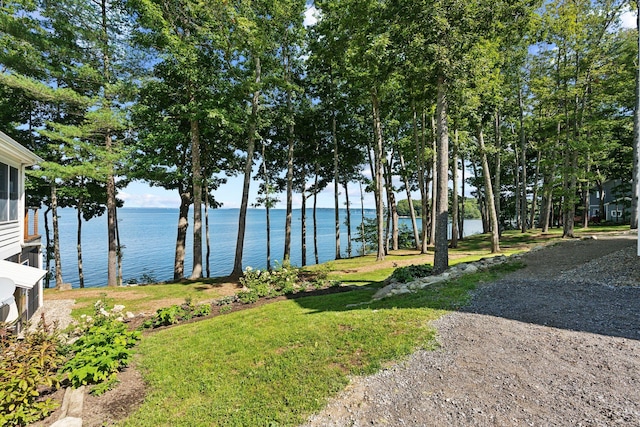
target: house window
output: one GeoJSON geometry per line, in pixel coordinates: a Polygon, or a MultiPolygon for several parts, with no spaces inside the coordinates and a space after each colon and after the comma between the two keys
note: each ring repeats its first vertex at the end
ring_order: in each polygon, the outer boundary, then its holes
{"type": "Polygon", "coordinates": [[[614,218],[618,218],[622,217],[622,211],[618,210],[612,210],[611,212],[611,216],[614,218]]]}
{"type": "Polygon", "coordinates": [[[19,194],[19,178],[18,169],[0,162],[0,222],[14,221],[18,220],[19,194]]]}

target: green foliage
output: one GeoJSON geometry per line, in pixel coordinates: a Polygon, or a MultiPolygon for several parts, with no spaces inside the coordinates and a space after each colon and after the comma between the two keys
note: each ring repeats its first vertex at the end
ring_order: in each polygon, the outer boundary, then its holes
{"type": "Polygon", "coordinates": [[[211,314],[211,304],[205,304],[193,305],[191,302],[191,298],[187,297],[184,305],[173,305],[169,307],[158,309],[153,318],[143,324],[143,328],[153,328],[177,324],[195,317],[202,317],[211,314]]]}
{"type": "Polygon", "coordinates": [[[59,367],[64,362],[64,358],[59,351],[60,341],[57,333],[49,333],[41,326],[35,331],[25,331],[23,340],[18,340],[16,336],[7,334],[4,325],[0,325],[0,351],[2,355],[0,359],[0,425],[15,426],[23,426],[36,421],[48,415],[59,405],[50,399],[38,400],[41,390],[45,387],[53,387],[59,384],[60,379],[57,373],[59,367]]]}
{"type": "Polygon", "coordinates": [[[256,302],[260,297],[257,290],[251,289],[247,291],[242,291],[237,294],[238,295],[238,299],[241,303],[246,304],[250,304],[256,302]]]}
{"type": "MultiPolygon", "coordinates": [[[[77,340],[70,345],[69,350],[72,356],[62,368],[62,372],[68,373],[68,378],[73,387],[91,384],[102,384],[106,382],[114,383],[118,371],[127,366],[131,359],[133,352],[132,348],[140,337],[139,331],[127,331],[127,326],[121,320],[120,313],[123,307],[117,305],[112,311],[107,311],[103,302],[99,301],[94,305],[95,313],[93,317],[83,316],[81,322],[73,333],[78,336],[77,340]]],[[[94,392],[105,391],[105,385],[98,387],[94,392]]]]}
{"type": "MultiPolygon", "coordinates": [[[[481,218],[481,214],[477,203],[477,199],[465,197],[464,200],[464,208],[465,214],[464,219],[477,219],[481,218]]],[[[398,215],[407,217],[410,216],[408,201],[406,198],[397,202],[397,209],[398,215]]],[[[422,209],[421,200],[417,199],[418,200],[412,200],[414,208],[415,213],[417,218],[421,217],[421,213],[422,209]]],[[[449,202],[451,203],[451,199],[449,202]]],[[[450,210],[451,213],[451,207],[450,210]]]]}
{"type": "Polygon", "coordinates": [[[271,272],[263,270],[255,270],[249,267],[244,271],[243,277],[240,278],[240,283],[251,291],[251,295],[247,295],[247,292],[243,292],[238,295],[242,302],[249,301],[253,302],[254,294],[257,298],[268,296],[270,297],[292,293],[303,288],[303,286],[299,279],[300,269],[292,266],[287,262],[277,266],[271,272]]]}
{"type": "MultiPolygon", "coordinates": [[[[376,220],[373,218],[364,218],[364,227],[361,225],[358,229],[356,240],[360,242],[362,241],[362,229],[364,228],[364,236],[369,253],[377,251],[377,229],[376,220]]],[[[398,247],[402,249],[412,248],[415,246],[413,232],[410,230],[408,225],[404,223],[399,223],[398,236],[398,247]]],[[[385,222],[385,234],[386,232],[386,220],[385,222]]]]}
{"type": "Polygon", "coordinates": [[[433,267],[427,263],[422,265],[412,265],[396,268],[390,277],[391,279],[401,283],[405,283],[410,282],[419,278],[428,276],[432,274],[433,267]]]}

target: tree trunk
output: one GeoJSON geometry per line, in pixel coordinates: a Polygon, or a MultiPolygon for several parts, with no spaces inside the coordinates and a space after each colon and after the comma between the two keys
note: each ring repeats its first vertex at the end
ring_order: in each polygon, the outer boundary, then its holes
{"type": "Polygon", "coordinates": [[[304,186],[301,193],[301,265],[302,267],[306,266],[306,198],[307,200],[306,193],[304,186]]]}
{"type": "Polygon", "coordinates": [[[337,134],[336,117],[335,112],[332,112],[332,134],[334,170],[334,198],[335,220],[335,259],[341,259],[340,234],[339,200],[339,163],[337,134]]]}
{"type": "Polygon", "coordinates": [[[520,175],[520,170],[519,166],[520,162],[519,147],[515,142],[513,146],[515,158],[514,166],[515,174],[515,182],[514,186],[515,190],[515,219],[517,229],[521,228],[521,220],[520,216],[521,210],[521,206],[520,175]]]}
{"type": "Polygon", "coordinates": [[[59,240],[59,223],[57,213],[57,188],[55,183],[51,183],[51,208],[52,212],[53,234],[53,247],[55,267],[55,287],[60,289],[63,284],[61,260],[59,240]]]}
{"type": "Polygon", "coordinates": [[[414,237],[415,249],[420,251],[420,239],[413,202],[411,195],[411,191],[408,180],[404,159],[402,152],[398,152],[401,165],[403,182],[405,187],[406,193],[409,209],[413,232],[414,237]]]}
{"type": "MultiPolygon", "coordinates": [[[[635,0],[637,15],[636,25],[637,35],[637,56],[635,74],[636,81],[635,88],[634,120],[633,125],[633,160],[632,183],[632,205],[630,223],[630,229],[638,229],[639,213],[640,183],[640,159],[639,161],[640,153],[640,0],[635,0]]],[[[638,254],[640,255],[640,240],[639,238],[638,254]]]]}
{"type": "Polygon", "coordinates": [[[599,180],[598,184],[599,194],[599,216],[602,221],[606,220],[605,205],[604,182],[599,180]]]}
{"type": "Polygon", "coordinates": [[[425,152],[424,141],[419,138],[417,118],[417,111],[414,103],[412,103],[413,113],[413,131],[414,141],[416,149],[417,163],[418,184],[421,197],[421,237],[419,240],[419,248],[423,254],[427,253],[427,241],[426,237],[427,223],[426,219],[427,211],[427,201],[428,195],[426,191],[425,180],[425,152]]]}
{"type": "Polygon", "coordinates": [[[84,289],[84,276],[83,272],[82,249],[82,244],[81,240],[82,232],[82,216],[83,202],[81,197],[78,201],[77,212],[77,259],[78,267],[79,287],[84,289]]]}
{"type": "Polygon", "coordinates": [[[437,88],[437,165],[436,209],[435,222],[435,249],[433,269],[436,274],[441,273],[448,268],[448,170],[449,142],[447,114],[447,84],[443,76],[439,76],[437,88]]]}
{"type": "Polygon", "coordinates": [[[390,173],[391,166],[389,161],[385,161],[383,164],[383,168],[385,179],[385,190],[387,201],[387,208],[385,236],[385,254],[389,254],[389,251],[392,246],[393,223],[392,200],[392,194],[391,171],[390,173]]]}
{"type": "Polygon", "coordinates": [[[202,173],[200,161],[200,136],[199,123],[195,118],[190,121],[191,141],[192,167],[193,203],[194,208],[193,217],[194,221],[193,228],[193,267],[190,279],[195,280],[202,278],[202,211],[201,207],[202,203],[202,173]]]}
{"type": "Polygon", "coordinates": [[[526,233],[527,229],[527,181],[526,158],[526,152],[527,148],[526,139],[526,135],[524,127],[524,104],[522,92],[520,88],[518,96],[519,98],[520,126],[521,166],[522,173],[521,192],[521,233],[526,233]]]}
{"type": "Polygon", "coordinates": [[[375,87],[371,92],[372,97],[373,123],[375,143],[374,147],[375,169],[375,191],[377,195],[376,206],[377,232],[377,242],[378,246],[377,257],[377,261],[382,261],[385,257],[384,224],[384,205],[382,196],[383,190],[383,138],[380,118],[379,103],[375,87]]]}
{"type": "Polygon", "coordinates": [[[533,181],[532,196],[532,204],[530,213],[529,218],[530,226],[535,229],[535,213],[537,209],[538,185],[540,169],[541,154],[541,150],[537,151],[536,167],[533,181]]]}
{"type": "Polygon", "coordinates": [[[266,251],[267,263],[267,271],[272,271],[271,262],[271,243],[270,215],[271,201],[267,200],[267,204],[265,206],[266,223],[267,245],[266,251]]]}
{"type": "Polygon", "coordinates": [[[204,190],[204,202],[205,224],[206,248],[206,254],[205,258],[206,266],[206,277],[209,278],[211,277],[210,268],[210,239],[209,216],[209,190],[206,179],[205,181],[204,190]]]}
{"type": "Polygon", "coordinates": [[[458,131],[457,128],[454,132],[452,175],[453,184],[452,195],[452,229],[451,248],[457,248],[458,242],[458,221],[459,209],[458,202],[459,204],[458,195],[458,146],[458,131]]]}
{"type": "Polygon", "coordinates": [[[45,210],[44,215],[45,239],[46,243],[45,250],[45,270],[47,273],[44,278],[45,282],[45,288],[50,288],[50,276],[51,262],[52,244],[50,236],[49,224],[48,219],[48,215],[51,210],[50,206],[45,210]]]}
{"type": "Polygon", "coordinates": [[[501,124],[500,111],[496,110],[495,115],[495,133],[496,137],[495,140],[496,144],[495,165],[494,185],[495,193],[494,195],[495,199],[495,203],[496,215],[498,219],[498,232],[501,236],[502,228],[500,219],[502,214],[501,207],[501,161],[502,141],[501,124]]]}
{"type": "Polygon", "coordinates": [[[461,173],[462,191],[462,202],[460,207],[459,236],[459,240],[464,240],[464,231],[465,209],[465,203],[466,199],[465,192],[466,187],[465,176],[466,168],[464,156],[461,156],[461,169],[462,175],[461,173]]]}
{"type": "Polygon", "coordinates": [[[347,239],[347,254],[348,258],[352,258],[352,246],[351,223],[351,217],[349,197],[348,188],[348,184],[346,180],[343,183],[343,187],[345,192],[346,204],[346,217],[347,239]]]}
{"type": "Polygon", "coordinates": [[[437,204],[439,176],[440,171],[437,166],[438,157],[437,159],[438,151],[437,146],[439,141],[438,140],[439,135],[437,127],[441,123],[436,124],[434,116],[431,117],[433,134],[432,147],[433,148],[432,155],[432,162],[431,169],[432,173],[431,182],[431,199],[430,220],[429,243],[433,245],[436,232],[437,224],[437,204]]]}
{"type": "Polygon", "coordinates": [[[366,256],[366,245],[365,226],[365,222],[364,199],[364,193],[362,187],[362,183],[363,182],[359,181],[361,206],[361,227],[362,249],[362,256],[366,256]]]}
{"type": "MultiPolygon", "coordinates": [[[[255,146],[255,134],[257,129],[258,111],[260,90],[256,89],[253,94],[252,101],[252,108],[247,141],[247,157],[244,170],[243,190],[239,215],[239,222],[234,263],[234,266],[231,275],[238,278],[242,273],[242,261],[245,231],[246,231],[246,216],[248,205],[249,192],[253,162],[253,157],[255,146]]],[[[256,85],[260,85],[261,76],[260,61],[259,57],[255,57],[255,81],[256,85]]]]}
{"type": "Polygon", "coordinates": [[[184,277],[184,265],[186,250],[186,238],[188,227],[188,214],[191,201],[191,195],[181,189],[180,196],[181,201],[179,209],[179,217],[178,221],[174,263],[174,270],[173,281],[181,281],[184,277]]]}
{"type": "MultiPolygon", "coordinates": [[[[490,222],[488,218],[488,214],[484,194],[486,189],[479,187],[476,190],[476,198],[479,209],[480,210],[483,233],[481,234],[488,234],[491,230],[490,222]]],[[[480,175],[479,176],[477,165],[473,162],[471,162],[474,175],[475,182],[478,183],[480,175]]]]}
{"type": "Polygon", "coordinates": [[[319,165],[318,160],[317,160],[319,152],[319,144],[316,140],[316,147],[315,151],[316,155],[315,166],[314,191],[313,196],[313,235],[314,249],[315,265],[319,264],[318,240],[317,223],[317,201],[318,187],[319,165]]]}
{"type": "Polygon", "coordinates": [[[486,205],[487,205],[489,212],[489,218],[491,222],[491,253],[496,253],[500,252],[498,223],[497,216],[495,209],[494,197],[491,180],[490,173],[484,141],[483,131],[481,125],[478,128],[478,140],[481,154],[485,188],[486,205]]]}
{"type": "Polygon", "coordinates": [[[123,286],[123,265],[122,261],[123,257],[123,251],[124,247],[121,244],[120,240],[119,227],[117,215],[117,209],[116,212],[115,224],[116,234],[117,256],[117,286],[123,286]]]}
{"type": "Polygon", "coordinates": [[[283,47],[283,53],[285,64],[285,83],[287,84],[286,95],[287,99],[288,125],[288,133],[287,137],[288,141],[287,168],[286,206],[285,235],[283,262],[289,262],[291,257],[291,240],[293,185],[293,172],[294,166],[293,162],[294,154],[294,119],[292,103],[291,90],[288,86],[290,82],[290,76],[289,63],[290,59],[288,45],[285,43],[283,47]]]}
{"type": "MultiPolygon", "coordinates": [[[[115,177],[111,172],[107,178],[106,191],[107,189],[107,213],[108,235],[108,257],[107,286],[113,287],[117,286],[117,256],[116,227],[116,198],[115,177]]],[[[105,144],[109,152],[112,146],[112,140],[110,135],[107,135],[105,139],[105,144]]]]}

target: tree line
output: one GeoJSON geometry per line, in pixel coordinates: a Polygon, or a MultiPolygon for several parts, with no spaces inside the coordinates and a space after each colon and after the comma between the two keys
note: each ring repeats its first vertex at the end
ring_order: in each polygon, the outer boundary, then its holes
{"type": "MultiPolygon", "coordinates": [[[[209,239],[208,209],[218,207],[216,191],[228,176],[244,175],[233,276],[241,275],[247,208],[264,205],[269,229],[269,211],[283,194],[286,206],[284,261],[290,258],[293,192],[315,208],[318,193],[328,188],[334,190],[336,259],[341,257],[339,208],[341,191],[347,198],[352,185],[375,195],[377,259],[398,246],[398,195],[406,193],[415,247],[425,253],[434,244],[434,271],[447,269],[449,242],[454,248],[461,237],[464,186],[472,185],[494,253],[499,251],[500,231],[509,223],[525,231],[537,223],[544,231],[554,222],[562,224],[564,237],[572,237],[576,212],[584,212],[582,225],[588,225],[589,191],[616,177],[634,188],[632,226],[637,227],[638,30],[621,27],[620,16],[638,3],[618,0],[511,0],[402,0],[391,2],[376,0],[213,0],[11,0],[0,2],[0,119],[10,135],[46,160],[30,174],[30,203],[52,212],[52,242],[47,221],[47,246],[54,255],[56,283],[62,283],[56,211],[61,206],[75,207],[78,215],[78,268],[82,287],[81,222],[106,213],[108,230],[108,286],[116,286],[121,278],[121,249],[117,227],[118,189],[137,179],[179,193],[180,200],[173,279],[208,277],[210,252],[202,254],[203,238],[209,239]],[[193,271],[183,271],[190,210],[193,206],[193,271]],[[248,200],[252,180],[260,187],[258,200],[248,200]],[[305,26],[304,15],[312,7],[318,22],[305,26]],[[449,217],[454,227],[452,242],[446,238],[449,217]],[[417,190],[421,200],[410,199],[417,190]]],[[[302,209],[302,231],[306,230],[306,209],[302,209]]],[[[270,267],[271,249],[268,237],[267,262],[270,267]]]]}

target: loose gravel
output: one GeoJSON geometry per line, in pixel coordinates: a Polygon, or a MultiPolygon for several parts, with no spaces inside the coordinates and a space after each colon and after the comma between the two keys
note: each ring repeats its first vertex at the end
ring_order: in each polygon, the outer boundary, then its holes
{"type": "Polygon", "coordinates": [[[632,234],[615,236],[599,236],[595,239],[566,241],[522,256],[526,267],[495,282],[479,286],[469,307],[434,322],[441,348],[433,352],[417,351],[405,361],[371,376],[353,378],[350,385],[320,413],[310,418],[306,426],[365,426],[377,425],[400,426],[521,426],[640,426],[640,263],[636,250],[637,238],[632,234]]]}

